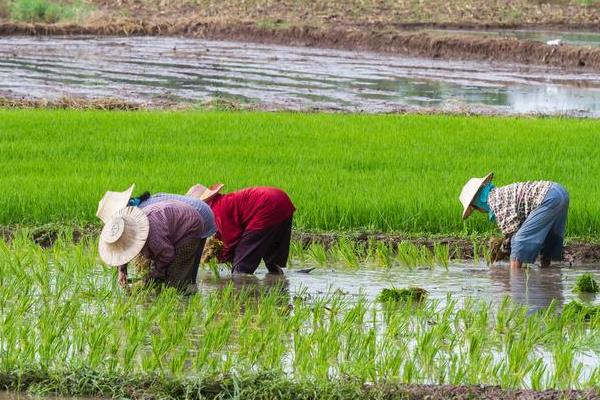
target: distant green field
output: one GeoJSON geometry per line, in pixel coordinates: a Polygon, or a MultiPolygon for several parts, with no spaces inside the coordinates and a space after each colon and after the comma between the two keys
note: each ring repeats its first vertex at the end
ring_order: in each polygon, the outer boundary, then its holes
{"type": "Polygon", "coordinates": [[[194,183],[224,182],[228,191],[252,185],[275,185],[287,190],[298,209],[295,222],[297,229],[346,230],[364,229],[424,234],[461,234],[494,229],[478,214],[465,225],[460,219],[461,208],[457,197],[467,178],[495,171],[499,185],[522,180],[548,179],[560,182],[571,192],[570,236],[591,236],[600,234],[600,121],[561,119],[529,119],[481,117],[307,114],[292,113],[148,112],[17,111],[0,111],[0,189],[0,224],[86,223],[94,222],[97,203],[106,189],[121,190],[136,182],[137,190],[184,192],[194,183]]]}

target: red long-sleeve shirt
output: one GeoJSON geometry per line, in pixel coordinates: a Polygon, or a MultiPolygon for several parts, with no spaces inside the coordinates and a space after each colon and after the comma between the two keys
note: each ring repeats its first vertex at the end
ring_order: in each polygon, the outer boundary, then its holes
{"type": "Polygon", "coordinates": [[[280,223],[288,219],[293,215],[295,208],[287,194],[280,189],[269,187],[253,187],[222,195],[216,194],[209,203],[214,214],[217,231],[216,237],[223,242],[223,248],[218,258],[222,262],[231,261],[236,247],[244,231],[258,231],[280,223]]]}

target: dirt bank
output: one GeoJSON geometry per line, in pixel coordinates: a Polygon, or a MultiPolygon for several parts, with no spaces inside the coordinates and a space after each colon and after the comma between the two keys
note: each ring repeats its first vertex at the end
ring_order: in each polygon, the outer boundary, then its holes
{"type": "MultiPolygon", "coordinates": [[[[419,237],[390,233],[377,233],[355,232],[342,233],[338,232],[314,232],[295,230],[291,239],[298,242],[307,249],[312,243],[323,244],[327,249],[343,238],[366,247],[372,244],[380,242],[393,245],[397,245],[402,242],[407,242],[419,246],[424,246],[433,251],[435,245],[445,245],[449,246],[451,260],[473,260],[476,247],[480,251],[484,246],[488,246],[490,238],[486,236],[467,238],[468,237],[445,236],[419,237]]],[[[78,243],[84,240],[96,240],[100,231],[100,227],[95,225],[88,225],[79,227],[67,226],[56,224],[50,224],[34,227],[0,226],[0,239],[8,242],[12,241],[18,231],[23,232],[32,240],[39,245],[46,248],[52,247],[60,237],[78,243]]],[[[589,243],[581,241],[569,241],[565,247],[565,261],[573,265],[600,263],[600,243],[589,243]]]]}
{"type": "Polygon", "coordinates": [[[179,380],[175,378],[124,376],[81,370],[52,373],[34,370],[17,373],[0,373],[0,390],[25,391],[32,389],[45,395],[53,394],[65,396],[90,396],[106,398],[150,399],[159,398],[217,399],[230,397],[233,392],[241,399],[294,399],[315,400],[325,398],[332,400],[352,399],[444,400],[448,399],[461,400],[471,399],[500,400],[587,400],[598,399],[600,394],[593,390],[556,390],[536,391],[524,389],[517,390],[503,389],[497,386],[474,385],[470,386],[399,384],[360,384],[349,379],[297,382],[277,373],[260,372],[252,376],[235,377],[227,375],[222,377],[211,377],[200,379],[179,380]]]}
{"type": "MultiPolygon", "coordinates": [[[[439,236],[426,238],[386,233],[321,233],[294,231],[293,239],[302,243],[304,247],[308,247],[312,243],[321,243],[328,249],[342,237],[367,245],[371,243],[382,242],[389,244],[396,245],[402,242],[408,242],[418,246],[424,246],[433,251],[435,244],[449,245],[451,259],[470,260],[474,258],[475,248],[481,250],[484,246],[488,246],[490,238],[486,236],[470,238],[450,236],[439,236]]],[[[589,243],[578,241],[572,241],[565,244],[564,258],[566,263],[573,265],[596,263],[600,262],[600,243],[589,243]]]]}
{"type": "Polygon", "coordinates": [[[539,42],[518,40],[511,38],[500,38],[424,32],[414,32],[398,30],[374,30],[361,27],[344,28],[301,26],[260,26],[253,22],[182,19],[166,22],[152,22],[127,19],[114,19],[104,23],[76,24],[40,24],[6,23],[0,24],[0,35],[168,35],[181,35],[206,39],[244,41],[273,44],[372,51],[417,57],[463,60],[477,60],[548,65],[592,71],[600,71],[600,47],[562,45],[564,46],[550,46],[539,42]]]}

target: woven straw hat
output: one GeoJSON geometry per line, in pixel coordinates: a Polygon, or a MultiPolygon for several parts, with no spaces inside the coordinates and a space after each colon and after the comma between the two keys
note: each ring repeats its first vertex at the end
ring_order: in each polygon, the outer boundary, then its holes
{"type": "Polygon", "coordinates": [[[489,173],[488,175],[482,178],[471,178],[466,184],[463,188],[461,193],[459,199],[463,206],[463,211],[462,218],[464,219],[468,218],[471,214],[473,210],[472,203],[481,187],[485,185],[490,182],[493,178],[493,173],[489,173]]]}
{"type": "Polygon", "coordinates": [[[225,185],[221,183],[217,183],[219,184],[214,184],[209,187],[208,188],[200,184],[197,184],[190,188],[186,194],[186,196],[194,197],[203,201],[207,201],[208,200],[221,191],[224,186],[225,185]]]}
{"type": "Polygon", "coordinates": [[[96,216],[102,220],[106,225],[111,217],[118,211],[126,207],[133,192],[135,186],[133,183],[127,190],[120,192],[107,191],[101,200],[100,200],[96,216]]]}
{"type": "Polygon", "coordinates": [[[110,218],[103,228],[100,237],[98,250],[101,258],[106,264],[113,266],[118,266],[126,264],[139,254],[147,240],[149,229],[149,222],[147,217],[141,208],[129,206],[118,211],[110,218]]]}

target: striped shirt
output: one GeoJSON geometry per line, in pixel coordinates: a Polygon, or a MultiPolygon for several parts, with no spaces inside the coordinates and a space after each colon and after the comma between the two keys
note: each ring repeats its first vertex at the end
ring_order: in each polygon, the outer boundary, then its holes
{"type": "Polygon", "coordinates": [[[164,278],[168,268],[175,258],[175,250],[203,237],[203,223],[198,213],[191,205],[175,200],[165,200],[142,208],[149,221],[149,234],[141,253],[145,257],[153,262],[153,267],[151,271],[151,276],[156,279],[164,278]]]}
{"type": "Polygon", "coordinates": [[[162,193],[157,193],[139,205],[140,208],[144,208],[150,205],[167,200],[176,200],[187,204],[195,208],[200,215],[203,223],[202,234],[201,238],[206,238],[215,234],[217,230],[213,213],[210,207],[203,201],[192,197],[174,194],[162,193]]]}
{"type": "Polygon", "coordinates": [[[552,184],[550,181],[534,181],[532,182],[522,182],[495,188],[491,190],[488,199],[488,203],[492,212],[500,229],[505,235],[509,235],[517,231],[532,211],[540,206],[552,184]]]}

